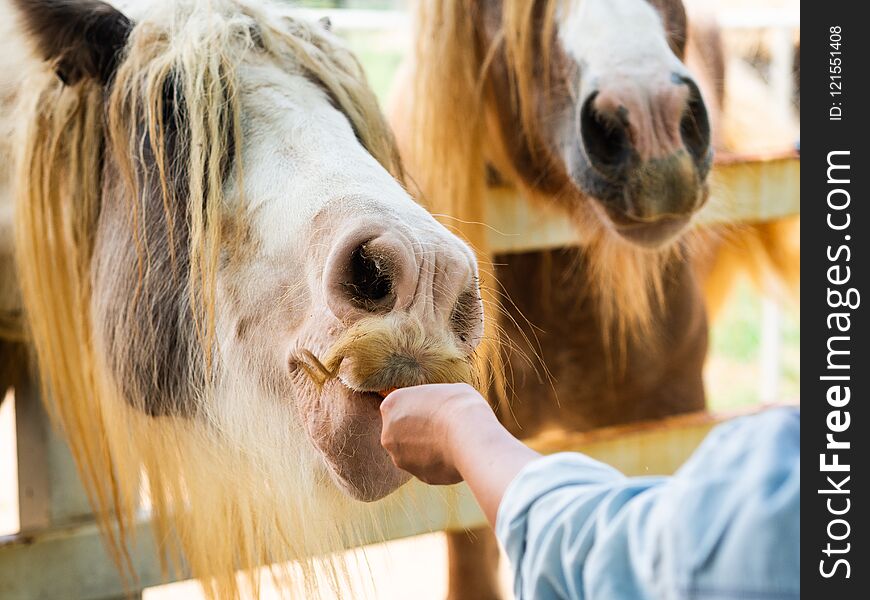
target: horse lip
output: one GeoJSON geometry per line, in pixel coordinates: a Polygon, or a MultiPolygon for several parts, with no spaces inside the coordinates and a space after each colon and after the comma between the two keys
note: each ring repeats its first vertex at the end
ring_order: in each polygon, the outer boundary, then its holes
{"type": "Polygon", "coordinates": [[[349,384],[339,376],[337,379],[337,383],[341,386],[346,389],[350,396],[350,399],[355,401],[370,400],[378,407],[385,397],[377,390],[359,389],[349,384]]]}
{"type": "Polygon", "coordinates": [[[368,381],[362,382],[356,385],[350,382],[348,378],[342,375],[338,375],[338,382],[352,392],[356,394],[376,394],[379,399],[384,399],[384,390],[393,390],[402,387],[407,387],[415,384],[405,381],[393,381],[386,379],[382,381],[383,385],[372,384],[368,381]]]}
{"type": "Polygon", "coordinates": [[[378,391],[373,389],[368,389],[364,386],[357,386],[352,384],[345,375],[339,374],[337,378],[342,385],[347,388],[352,392],[358,393],[373,392],[378,391]]]}
{"type": "Polygon", "coordinates": [[[386,362],[373,372],[369,372],[364,375],[355,373],[354,364],[354,357],[349,357],[341,362],[337,376],[341,383],[354,392],[370,392],[379,393],[384,390],[421,384],[425,382],[425,369],[418,359],[410,353],[397,352],[392,354],[386,362]]]}
{"type": "Polygon", "coordinates": [[[683,216],[668,216],[649,221],[643,221],[624,216],[618,221],[614,219],[612,221],[614,228],[618,234],[633,243],[646,248],[658,248],[676,239],[686,227],[691,219],[690,215],[683,216]]]}
{"type": "Polygon", "coordinates": [[[672,224],[683,224],[687,223],[690,217],[686,215],[669,215],[658,217],[651,219],[642,219],[626,214],[619,214],[619,216],[610,215],[616,229],[620,231],[628,231],[654,227],[666,226],[672,224]]]}
{"type": "Polygon", "coordinates": [[[709,189],[705,183],[695,204],[690,211],[686,212],[660,214],[649,217],[639,217],[625,212],[614,210],[607,206],[600,203],[594,203],[603,210],[616,232],[629,240],[642,246],[655,247],[662,246],[676,238],[682,232],[686,229],[693,217],[706,203],[709,197],[709,189]]]}
{"type": "Polygon", "coordinates": [[[386,396],[382,393],[386,390],[396,389],[403,386],[395,385],[390,385],[383,387],[378,387],[367,385],[354,385],[349,382],[346,377],[339,375],[337,378],[340,384],[347,388],[351,393],[368,394],[376,394],[382,399],[386,396]]]}

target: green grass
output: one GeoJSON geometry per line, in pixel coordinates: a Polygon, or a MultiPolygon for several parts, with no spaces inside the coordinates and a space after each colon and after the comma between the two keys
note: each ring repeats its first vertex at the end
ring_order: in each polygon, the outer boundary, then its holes
{"type": "Polygon", "coordinates": [[[403,57],[401,43],[394,36],[381,32],[342,32],[342,36],[356,55],[364,67],[369,84],[375,92],[382,106],[384,106],[390,91],[393,78],[403,57]]]}
{"type": "MultiPolygon", "coordinates": [[[[762,301],[759,293],[745,282],[737,286],[724,309],[712,326],[710,342],[710,352],[705,372],[710,404],[713,408],[724,409],[742,407],[759,402],[760,369],[762,301]]],[[[800,327],[798,311],[785,309],[781,324],[781,348],[779,390],[779,397],[784,400],[798,399],[800,394],[800,327]]]]}

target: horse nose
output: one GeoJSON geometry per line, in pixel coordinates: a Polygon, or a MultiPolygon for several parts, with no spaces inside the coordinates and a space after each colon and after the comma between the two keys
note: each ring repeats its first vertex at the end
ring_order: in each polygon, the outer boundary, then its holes
{"type": "Polygon", "coordinates": [[[368,313],[387,313],[406,303],[408,295],[413,293],[417,276],[413,247],[409,240],[396,232],[380,230],[376,225],[361,228],[339,239],[328,255],[325,273],[325,295],[327,304],[333,314],[343,321],[368,313]]]}
{"type": "Polygon", "coordinates": [[[395,227],[388,230],[372,224],[358,229],[339,240],[331,250],[327,258],[324,281],[326,302],[331,312],[345,324],[370,315],[386,314],[395,311],[413,312],[424,321],[433,320],[450,328],[461,344],[476,347],[482,334],[482,310],[473,258],[469,250],[456,238],[447,232],[406,233],[395,227]]]}
{"type": "Polygon", "coordinates": [[[656,181],[672,191],[653,205],[648,203],[624,208],[640,217],[654,217],[657,211],[676,213],[693,210],[697,195],[694,191],[699,179],[705,178],[709,170],[711,158],[711,140],[709,118],[699,88],[691,78],[675,73],[668,80],[657,85],[636,85],[624,80],[600,84],[588,95],[581,108],[580,117],[581,144],[590,166],[612,183],[644,185],[656,181]]]}
{"type": "Polygon", "coordinates": [[[593,166],[607,170],[622,168],[634,157],[643,161],[665,157],[684,149],[699,163],[708,157],[710,146],[710,128],[708,114],[698,86],[691,78],[674,73],[668,82],[657,86],[636,86],[623,82],[600,86],[589,94],[581,109],[580,128],[584,147],[593,166]]]}

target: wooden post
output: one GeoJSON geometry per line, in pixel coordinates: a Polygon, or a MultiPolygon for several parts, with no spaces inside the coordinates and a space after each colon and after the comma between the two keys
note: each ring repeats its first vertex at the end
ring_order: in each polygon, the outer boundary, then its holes
{"type": "Polygon", "coordinates": [[[20,529],[24,532],[60,526],[93,519],[91,510],[67,445],[53,428],[40,399],[38,387],[33,381],[25,379],[15,390],[16,432],[18,459],[20,529]]]}

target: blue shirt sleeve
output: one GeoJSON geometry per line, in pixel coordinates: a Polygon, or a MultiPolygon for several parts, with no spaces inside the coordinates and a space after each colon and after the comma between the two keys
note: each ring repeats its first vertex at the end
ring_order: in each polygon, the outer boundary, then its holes
{"type": "Polygon", "coordinates": [[[671,599],[772,600],[799,598],[800,414],[797,409],[774,409],[755,416],[735,420],[715,428],[690,459],[674,476],[627,478],[614,469],[581,454],[565,453],[548,456],[527,465],[508,486],[499,508],[496,531],[515,572],[514,588],[518,600],[580,599],[597,600],[671,599]]]}

